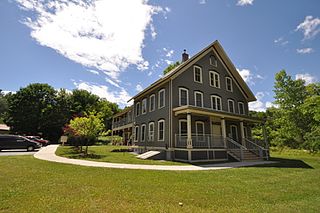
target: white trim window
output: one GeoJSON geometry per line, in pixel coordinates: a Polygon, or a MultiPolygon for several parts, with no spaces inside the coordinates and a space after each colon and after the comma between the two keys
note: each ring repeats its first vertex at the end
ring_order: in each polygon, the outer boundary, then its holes
{"type": "Polygon", "coordinates": [[[209,71],[209,78],[210,86],[218,88],[220,88],[220,77],[219,73],[218,73],[214,71],[209,71]]]}
{"type": "Polygon", "coordinates": [[[180,119],[179,122],[179,135],[184,136],[188,135],[187,134],[187,120],[185,119],[180,119]]]}
{"type": "Polygon", "coordinates": [[[155,110],[155,94],[152,94],[149,98],[149,112],[151,112],[155,110]]]}
{"type": "Polygon", "coordinates": [[[148,141],[154,141],[154,122],[150,122],[148,128],[148,141]]]}
{"type": "Polygon", "coordinates": [[[158,123],[158,141],[164,141],[165,137],[165,120],[161,119],[163,120],[159,120],[158,123]]]}
{"type": "Polygon", "coordinates": [[[137,102],[136,105],[135,109],[136,113],[135,112],[137,118],[140,114],[140,102],[137,102]]]}
{"type": "Polygon", "coordinates": [[[195,103],[194,103],[196,107],[203,107],[203,93],[198,91],[195,91],[194,93],[194,97],[195,103]]]}
{"type": "Polygon", "coordinates": [[[248,138],[248,134],[247,127],[245,125],[243,128],[244,134],[244,138],[248,138]]]}
{"type": "Polygon", "coordinates": [[[158,93],[158,109],[165,107],[165,89],[161,89],[158,93]]]}
{"type": "Polygon", "coordinates": [[[236,113],[235,112],[234,100],[230,99],[228,99],[228,112],[232,113],[236,113]]]}
{"type": "Polygon", "coordinates": [[[194,68],[194,82],[201,83],[202,83],[202,68],[198,66],[195,65],[194,68]]]}
{"type": "Polygon", "coordinates": [[[197,141],[204,141],[205,139],[205,126],[203,121],[197,121],[195,122],[196,128],[196,133],[197,141]]]}
{"type": "Polygon", "coordinates": [[[225,78],[226,82],[226,90],[232,92],[233,90],[232,79],[229,77],[227,77],[225,78]]]}
{"type": "Polygon", "coordinates": [[[146,125],[144,124],[142,124],[141,127],[141,136],[140,140],[143,141],[145,141],[146,125]]]}
{"type": "Polygon", "coordinates": [[[189,98],[188,89],[184,88],[179,88],[179,106],[189,105],[189,98]]]}
{"type": "Polygon", "coordinates": [[[134,141],[137,142],[139,138],[139,126],[135,126],[134,137],[134,141]]]}
{"type": "Polygon", "coordinates": [[[245,115],[244,103],[242,102],[238,102],[238,110],[240,115],[245,115]]]}
{"type": "Polygon", "coordinates": [[[210,65],[217,67],[217,60],[215,56],[211,55],[209,59],[210,65]]]}
{"type": "Polygon", "coordinates": [[[142,107],[141,111],[143,111],[140,113],[145,114],[147,113],[147,98],[144,98],[142,101],[141,109],[142,107]]]}
{"type": "Polygon", "coordinates": [[[211,95],[211,105],[213,110],[222,111],[222,104],[221,97],[215,95],[211,95]]]}

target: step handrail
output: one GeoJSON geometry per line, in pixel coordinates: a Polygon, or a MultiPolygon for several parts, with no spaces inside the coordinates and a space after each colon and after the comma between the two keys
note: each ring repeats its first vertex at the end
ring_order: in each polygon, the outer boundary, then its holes
{"type": "Polygon", "coordinates": [[[229,142],[236,147],[238,148],[234,149],[230,148],[228,144],[227,145],[227,149],[232,155],[230,156],[236,157],[237,160],[242,161],[243,159],[243,150],[247,150],[248,149],[244,146],[233,140],[232,138],[226,137],[226,141],[229,142]],[[240,150],[240,156],[238,156],[234,150],[240,150]]]}
{"type": "Polygon", "coordinates": [[[245,139],[246,143],[249,143],[254,146],[257,147],[258,151],[259,149],[259,157],[264,158],[266,158],[268,161],[268,156],[267,151],[269,150],[253,142],[246,138],[245,139]],[[266,156],[264,156],[263,151],[267,152],[266,153],[266,156]]]}

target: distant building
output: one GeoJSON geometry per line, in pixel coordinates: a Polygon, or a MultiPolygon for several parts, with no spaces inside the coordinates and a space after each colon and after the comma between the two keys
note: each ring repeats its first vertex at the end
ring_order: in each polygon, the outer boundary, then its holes
{"type": "Polygon", "coordinates": [[[114,116],[113,121],[113,134],[123,136],[124,142],[131,141],[140,152],[155,150],[161,151],[167,159],[192,162],[207,161],[224,161],[229,158],[233,158],[239,161],[260,159],[267,158],[267,148],[251,140],[251,125],[261,121],[249,116],[248,103],[256,100],[254,95],[240,75],[217,40],[211,44],[189,59],[188,54],[184,51],[181,64],[132,98],[134,102],[133,106],[114,116]]]}

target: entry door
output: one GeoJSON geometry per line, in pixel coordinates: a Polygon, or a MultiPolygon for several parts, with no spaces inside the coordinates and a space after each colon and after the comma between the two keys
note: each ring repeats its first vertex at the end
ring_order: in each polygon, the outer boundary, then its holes
{"type": "Polygon", "coordinates": [[[232,139],[238,142],[238,137],[237,126],[233,125],[230,126],[230,131],[231,137],[232,139]]]}
{"type": "Polygon", "coordinates": [[[214,124],[212,126],[212,134],[216,136],[221,136],[222,135],[221,126],[222,125],[214,124]]]}

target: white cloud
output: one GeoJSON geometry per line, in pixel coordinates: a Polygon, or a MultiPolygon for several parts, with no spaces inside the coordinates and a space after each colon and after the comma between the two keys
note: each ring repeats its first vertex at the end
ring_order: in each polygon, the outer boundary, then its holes
{"type": "Polygon", "coordinates": [[[282,37],[278,37],[280,38],[274,40],[274,43],[279,45],[284,46],[290,42],[286,40],[282,37]]]}
{"type": "Polygon", "coordinates": [[[267,95],[269,94],[266,92],[257,92],[255,96],[257,99],[257,101],[251,102],[249,104],[249,109],[255,111],[266,111],[267,108],[273,107],[277,107],[277,105],[269,101],[265,102],[263,100],[266,94],[267,95]]]}
{"type": "Polygon", "coordinates": [[[238,0],[237,5],[240,6],[252,5],[254,0],[238,0]]]}
{"type": "Polygon", "coordinates": [[[103,85],[93,84],[86,82],[74,82],[74,86],[75,85],[77,89],[81,89],[86,90],[102,98],[106,98],[107,100],[112,102],[117,103],[122,107],[132,104],[132,102],[127,103],[127,101],[132,97],[123,89],[122,89],[119,91],[109,91],[109,89],[107,86],[103,85]]]}
{"type": "Polygon", "coordinates": [[[255,81],[258,79],[262,80],[263,78],[264,80],[264,77],[258,74],[257,75],[252,73],[249,69],[243,68],[245,69],[238,69],[237,67],[237,70],[245,82],[250,85],[255,85],[255,81]]]}
{"type": "Polygon", "coordinates": [[[167,59],[163,60],[168,64],[166,65],[169,65],[173,63],[173,61],[167,59]]]}
{"type": "Polygon", "coordinates": [[[4,90],[0,92],[2,92],[5,96],[6,95],[10,93],[15,94],[16,94],[16,91],[12,91],[4,90]]]}
{"type": "Polygon", "coordinates": [[[308,54],[313,52],[315,51],[311,48],[301,48],[303,49],[299,49],[295,50],[298,52],[296,53],[303,54],[308,54]]]}
{"type": "Polygon", "coordinates": [[[112,80],[108,78],[105,78],[106,82],[107,82],[116,87],[122,89],[119,85],[119,84],[112,80]]]}
{"type": "Polygon", "coordinates": [[[206,4],[206,0],[199,0],[199,4],[206,4]]]}
{"type": "Polygon", "coordinates": [[[314,18],[311,16],[306,16],[304,21],[298,25],[295,31],[302,31],[304,35],[304,40],[313,38],[314,37],[320,32],[320,19],[318,18],[314,18]]]}
{"type": "Polygon", "coordinates": [[[307,85],[313,83],[314,83],[318,80],[317,79],[316,77],[309,74],[310,73],[305,73],[303,74],[296,74],[295,76],[296,80],[299,79],[300,79],[304,80],[307,85]]]}
{"type": "Polygon", "coordinates": [[[149,71],[147,75],[150,76],[153,74],[152,71],[149,71]]]}
{"type": "Polygon", "coordinates": [[[99,72],[95,70],[89,70],[87,71],[96,75],[99,75],[99,72]]]}
{"type": "Polygon", "coordinates": [[[131,64],[136,65],[142,69],[146,67],[146,62],[142,55],[143,42],[145,38],[146,31],[150,26],[152,37],[155,38],[156,34],[152,21],[152,15],[162,12],[165,13],[171,9],[149,5],[147,1],[143,0],[74,0],[70,1],[64,0],[38,1],[32,0],[16,0],[21,8],[32,13],[23,21],[31,30],[31,35],[40,45],[52,48],[64,56],[76,62],[88,67],[93,67],[102,71],[112,79],[118,79],[120,72],[124,70],[131,64]]]}
{"type": "Polygon", "coordinates": [[[136,90],[137,92],[141,92],[143,89],[141,85],[139,84],[136,85],[136,90]]]}

